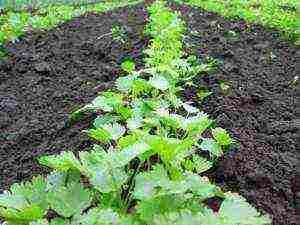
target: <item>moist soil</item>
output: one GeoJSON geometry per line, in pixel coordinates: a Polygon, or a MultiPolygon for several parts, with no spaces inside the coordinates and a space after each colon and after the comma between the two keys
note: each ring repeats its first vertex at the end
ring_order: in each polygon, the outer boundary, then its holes
{"type": "MultiPolygon", "coordinates": [[[[299,188],[296,184],[296,165],[300,163],[296,140],[300,122],[296,117],[296,104],[297,90],[293,81],[296,75],[296,56],[298,49],[280,39],[278,31],[270,31],[255,25],[248,25],[243,21],[227,21],[215,14],[186,6],[178,7],[184,15],[189,29],[189,36],[185,39],[186,51],[195,54],[199,60],[206,61],[208,56],[219,60],[219,66],[215,72],[194,80],[198,87],[185,87],[183,97],[200,107],[216,120],[217,124],[228,130],[238,143],[219,163],[213,170],[206,174],[225,189],[239,192],[258,209],[273,216],[273,225],[296,225],[296,200],[299,196],[299,188]],[[198,88],[203,85],[214,93],[202,103],[197,97],[198,88]],[[225,91],[220,88],[220,82],[225,82],[229,88],[225,91]]],[[[27,180],[35,175],[47,172],[45,168],[38,166],[37,157],[46,154],[56,154],[63,150],[78,151],[88,149],[92,142],[81,131],[90,125],[90,118],[74,124],[69,124],[67,115],[76,108],[89,102],[96,96],[97,92],[112,87],[112,83],[120,71],[120,60],[127,56],[135,60],[138,66],[142,65],[142,51],[149,41],[141,33],[145,25],[143,5],[132,6],[100,15],[90,14],[63,24],[47,33],[28,33],[19,43],[7,45],[12,55],[10,59],[0,61],[0,189],[6,189],[12,183],[27,180]],[[107,34],[114,23],[121,23],[125,28],[130,40],[123,44],[112,40],[110,36],[100,38],[107,34]]]]}
{"type": "Polygon", "coordinates": [[[300,190],[296,183],[300,176],[295,169],[299,164],[299,148],[297,141],[297,135],[299,131],[300,121],[296,114],[296,99],[299,95],[299,80],[296,88],[294,80],[299,71],[296,67],[296,60],[300,50],[279,38],[279,32],[267,30],[258,25],[249,25],[240,20],[230,22],[215,14],[186,6],[177,7],[185,16],[189,29],[190,36],[186,38],[187,52],[194,54],[202,61],[207,61],[207,57],[213,57],[219,61],[218,69],[214,73],[205,75],[199,79],[195,79],[196,87],[185,87],[183,94],[186,99],[203,108],[203,110],[216,120],[217,124],[230,132],[238,144],[229,152],[228,156],[221,160],[215,168],[207,174],[210,178],[226,189],[239,192],[251,203],[259,209],[273,216],[273,225],[296,225],[299,221],[296,216],[296,208],[299,203],[300,190]],[[198,88],[203,85],[214,93],[202,104],[197,97],[198,88]],[[224,82],[228,86],[227,90],[222,89],[220,83],[224,82]]]}
{"type": "Polygon", "coordinates": [[[91,144],[86,134],[81,133],[83,129],[89,127],[90,119],[70,125],[68,114],[86,104],[96,97],[97,92],[113,87],[113,81],[117,78],[117,74],[122,73],[120,65],[123,58],[128,57],[133,59],[138,67],[142,65],[144,56],[142,52],[148,41],[142,34],[146,22],[144,18],[145,9],[143,5],[137,5],[116,10],[99,15],[91,14],[77,18],[63,24],[48,32],[28,33],[19,43],[6,46],[12,55],[9,59],[0,61],[0,176],[0,192],[7,188],[11,183],[27,180],[33,176],[47,171],[37,164],[37,158],[42,155],[49,154],[57,154],[64,150],[78,151],[88,148],[91,144]],[[113,25],[118,25],[124,28],[125,36],[124,43],[114,40],[109,34],[113,25]]]}

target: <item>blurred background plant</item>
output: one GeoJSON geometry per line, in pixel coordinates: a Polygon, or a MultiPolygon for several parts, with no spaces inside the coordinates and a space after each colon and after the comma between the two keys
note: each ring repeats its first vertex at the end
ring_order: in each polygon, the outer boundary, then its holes
{"type": "Polygon", "coordinates": [[[118,0],[0,0],[0,8],[3,10],[7,10],[18,11],[23,10],[38,9],[46,7],[53,4],[58,5],[72,5],[79,6],[103,2],[121,2],[118,0]]]}
{"type": "Polygon", "coordinates": [[[63,22],[68,21],[77,16],[79,16],[89,12],[101,13],[115,8],[140,2],[142,0],[0,0],[0,58],[4,56],[8,53],[4,46],[8,41],[17,42],[27,31],[36,30],[48,30],[63,22]]]}
{"type": "Polygon", "coordinates": [[[175,2],[184,3],[189,5],[201,7],[205,10],[218,13],[228,19],[235,20],[243,19],[247,22],[257,24],[261,24],[266,27],[281,30],[283,37],[299,45],[300,38],[299,34],[300,20],[299,21],[300,1],[298,0],[174,0],[175,2]]]}

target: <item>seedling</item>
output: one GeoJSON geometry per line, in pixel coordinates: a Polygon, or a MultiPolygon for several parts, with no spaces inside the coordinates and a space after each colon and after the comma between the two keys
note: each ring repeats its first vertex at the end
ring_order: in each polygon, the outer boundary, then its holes
{"type": "Polygon", "coordinates": [[[221,146],[229,146],[235,142],[231,139],[231,138],[227,131],[225,129],[221,128],[218,127],[218,128],[213,129],[212,132],[213,136],[216,140],[221,146]]]}
{"type": "Polygon", "coordinates": [[[199,91],[198,89],[197,95],[198,99],[202,102],[206,100],[206,98],[213,94],[214,93],[210,91],[205,89],[200,89],[199,91]]]}
{"type": "Polygon", "coordinates": [[[229,39],[236,40],[239,38],[239,33],[235,32],[237,31],[231,30],[229,30],[225,32],[224,35],[225,37],[229,39]]]}
{"type": "Polygon", "coordinates": [[[122,63],[121,65],[122,69],[128,73],[132,73],[135,69],[135,64],[133,60],[129,58],[125,58],[125,59],[122,63]]]}
{"type": "Polygon", "coordinates": [[[111,34],[114,40],[116,41],[120,41],[121,43],[125,43],[126,37],[126,32],[123,27],[122,27],[118,25],[113,25],[111,29],[111,34]]]}
{"type": "Polygon", "coordinates": [[[228,94],[230,89],[230,85],[226,82],[222,80],[220,80],[219,83],[221,91],[225,94],[228,94]]]}

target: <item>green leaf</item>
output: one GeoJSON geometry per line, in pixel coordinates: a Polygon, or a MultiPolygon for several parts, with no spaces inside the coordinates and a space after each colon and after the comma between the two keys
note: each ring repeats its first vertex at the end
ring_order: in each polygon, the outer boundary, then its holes
{"type": "Polygon", "coordinates": [[[164,183],[168,183],[169,179],[167,173],[163,167],[164,166],[158,165],[154,167],[154,169],[149,172],[141,173],[138,174],[136,178],[135,189],[133,194],[134,198],[142,200],[145,199],[149,199],[153,197],[154,197],[156,191],[155,188],[160,186],[164,183]]]}
{"type": "Polygon", "coordinates": [[[218,214],[217,214],[212,210],[208,208],[204,208],[204,210],[202,212],[200,217],[201,225],[230,225],[228,224],[224,224],[222,220],[221,219],[218,214]]]}
{"type": "Polygon", "coordinates": [[[211,184],[208,178],[199,176],[200,175],[189,173],[187,173],[185,180],[186,184],[195,196],[196,196],[204,200],[205,199],[209,198],[214,197],[217,191],[217,187],[215,185],[211,184]]]}
{"type": "Polygon", "coordinates": [[[69,220],[61,218],[55,218],[51,220],[50,225],[78,225],[75,223],[71,223],[69,220]]]}
{"type": "Polygon", "coordinates": [[[151,77],[149,81],[149,84],[157,89],[164,91],[168,89],[170,86],[169,82],[162,76],[156,75],[152,77],[151,77]]]}
{"type": "Polygon", "coordinates": [[[41,207],[35,204],[31,204],[31,205],[24,207],[20,210],[18,210],[10,208],[6,209],[4,208],[0,208],[0,215],[8,221],[14,222],[17,224],[22,224],[22,225],[27,221],[31,221],[42,218],[45,214],[47,212],[41,208],[41,207]]]}
{"type": "Polygon", "coordinates": [[[159,196],[174,194],[181,194],[185,193],[190,190],[196,196],[202,199],[208,198],[214,196],[216,191],[216,187],[210,183],[207,178],[202,178],[196,174],[186,173],[183,178],[174,181],[169,179],[168,175],[166,171],[162,165],[156,165],[153,170],[143,173],[138,174],[136,178],[136,182],[135,189],[133,195],[135,199],[145,200],[153,198],[159,196]]]}
{"type": "Polygon", "coordinates": [[[168,99],[170,103],[173,107],[177,109],[177,108],[181,107],[181,106],[183,103],[181,99],[177,97],[174,93],[167,93],[166,95],[166,99],[168,99]]]}
{"type": "Polygon", "coordinates": [[[161,116],[161,122],[166,125],[165,126],[175,129],[175,130],[180,128],[181,126],[181,124],[184,119],[185,118],[181,116],[176,114],[168,114],[170,115],[165,115],[161,116]]]}
{"type": "Polygon", "coordinates": [[[81,168],[78,168],[78,170],[71,170],[67,172],[54,171],[48,175],[46,180],[47,182],[47,191],[50,192],[56,191],[56,190],[62,186],[66,185],[67,183],[78,182],[80,181],[81,176],[80,172],[81,168]]]}
{"type": "Polygon", "coordinates": [[[115,192],[117,192],[126,181],[128,177],[125,172],[121,169],[119,168],[108,167],[109,166],[104,167],[98,166],[100,167],[95,166],[93,172],[91,172],[91,176],[89,178],[90,181],[93,186],[98,190],[104,193],[115,192]]]}
{"type": "Polygon", "coordinates": [[[213,162],[209,161],[203,157],[201,157],[197,155],[196,155],[194,156],[193,157],[193,162],[196,173],[198,173],[198,174],[206,171],[213,167],[213,162]]]}
{"type": "Polygon", "coordinates": [[[106,209],[94,208],[90,210],[79,219],[80,224],[85,225],[110,225],[119,224],[120,220],[121,220],[119,215],[111,209],[106,209]]]}
{"type": "Polygon", "coordinates": [[[133,117],[136,118],[141,118],[145,117],[152,116],[153,109],[149,105],[145,100],[141,99],[136,99],[130,104],[132,104],[133,112],[133,117]]]}
{"type": "Polygon", "coordinates": [[[153,98],[149,99],[145,100],[147,101],[143,101],[153,110],[155,110],[163,108],[165,109],[170,107],[170,102],[169,104],[168,100],[163,99],[159,98],[153,98]]]}
{"type": "Polygon", "coordinates": [[[199,113],[198,115],[192,117],[188,117],[188,118],[183,120],[181,125],[183,129],[187,130],[191,136],[199,136],[210,126],[212,122],[207,115],[203,113],[199,113]]]}
{"type": "Polygon", "coordinates": [[[93,124],[95,127],[96,128],[102,128],[103,125],[114,122],[118,119],[117,118],[111,115],[103,115],[99,116],[95,119],[93,124]]]}
{"type": "Polygon", "coordinates": [[[181,168],[179,167],[180,163],[180,162],[185,159],[183,158],[191,154],[193,141],[192,139],[188,138],[182,140],[174,138],[165,138],[158,136],[154,135],[150,135],[146,137],[146,142],[151,148],[152,154],[153,154],[157,153],[160,157],[168,170],[172,176],[173,179],[177,179],[180,174],[180,172],[181,168]]]}
{"type": "Polygon", "coordinates": [[[105,112],[111,112],[118,106],[123,104],[123,100],[122,102],[123,97],[122,95],[114,92],[108,92],[110,91],[102,93],[102,95],[97,97],[93,100],[91,104],[86,105],[83,109],[86,110],[90,110],[94,111],[101,110],[105,112]]]}
{"type": "Polygon", "coordinates": [[[78,161],[72,152],[62,152],[62,153],[58,155],[46,156],[39,158],[39,162],[40,164],[51,168],[59,171],[66,172],[69,170],[78,170],[81,166],[80,162],[78,161]]]}
{"type": "Polygon", "coordinates": [[[49,175],[47,177],[47,190],[54,191],[60,187],[60,186],[64,186],[66,183],[68,175],[68,173],[58,171],[54,171],[49,175]]]}
{"type": "Polygon", "coordinates": [[[218,216],[218,215],[211,210],[206,208],[204,208],[195,212],[192,211],[187,208],[186,208],[179,211],[171,212],[167,214],[159,215],[154,218],[154,222],[153,225],[238,225],[236,224],[231,224],[223,223],[221,219],[218,216]]]}
{"type": "Polygon", "coordinates": [[[121,67],[123,70],[129,73],[130,73],[135,70],[135,65],[134,61],[130,59],[126,59],[126,60],[122,62],[121,67]]]}
{"type": "Polygon", "coordinates": [[[144,200],[139,203],[137,207],[137,212],[142,220],[148,224],[153,224],[153,220],[158,216],[160,215],[164,215],[169,213],[179,211],[185,207],[185,199],[181,197],[173,195],[168,195],[164,196],[159,196],[152,199],[144,200]]]}
{"type": "Polygon", "coordinates": [[[125,133],[126,129],[124,127],[117,123],[109,123],[102,126],[103,130],[107,131],[110,135],[111,139],[116,140],[117,140],[125,133]]]}
{"type": "Polygon", "coordinates": [[[143,118],[139,116],[135,116],[131,118],[130,118],[126,121],[128,129],[133,130],[135,130],[141,127],[142,127],[143,123],[143,118]]]}
{"type": "Polygon", "coordinates": [[[49,222],[45,219],[36,221],[30,223],[30,225],[49,225],[49,222]]]}
{"type": "Polygon", "coordinates": [[[32,182],[28,182],[21,184],[13,184],[10,189],[10,192],[6,192],[0,195],[0,215],[8,220],[17,221],[30,221],[42,218],[46,214],[48,207],[46,200],[46,183],[42,177],[38,177],[34,179],[33,178],[32,182]]]}
{"type": "Polygon", "coordinates": [[[186,169],[191,172],[195,172],[194,171],[199,174],[208,170],[213,166],[213,163],[209,161],[203,157],[196,155],[195,154],[192,158],[192,160],[186,160],[182,162],[182,163],[185,168],[186,169]]]}
{"type": "Polygon", "coordinates": [[[146,80],[138,78],[139,79],[134,80],[133,82],[132,91],[135,96],[136,96],[140,94],[145,94],[150,91],[152,87],[146,80]]]}
{"type": "Polygon", "coordinates": [[[55,211],[60,215],[66,218],[70,217],[76,214],[80,213],[91,205],[92,200],[92,196],[89,190],[83,188],[83,186],[79,183],[71,183],[73,184],[68,184],[68,186],[62,186],[54,192],[52,192],[48,193],[47,201],[49,202],[51,209],[55,211]]]}
{"type": "Polygon", "coordinates": [[[67,219],[59,218],[55,218],[50,220],[52,221],[49,223],[46,219],[35,221],[30,223],[30,225],[76,225],[78,224],[72,223],[67,219]]]}
{"type": "Polygon", "coordinates": [[[119,91],[127,92],[132,89],[132,88],[134,84],[134,79],[135,81],[138,77],[138,75],[132,74],[134,75],[130,75],[123,77],[119,77],[116,81],[116,86],[119,91]]]}
{"type": "Polygon", "coordinates": [[[134,216],[121,214],[118,213],[111,208],[93,208],[86,213],[82,215],[77,219],[75,220],[74,225],[142,225],[136,221],[135,220],[134,216]]]}
{"type": "Polygon", "coordinates": [[[100,110],[100,109],[104,111],[105,112],[109,112],[113,111],[113,107],[112,106],[107,99],[108,98],[106,98],[102,96],[99,96],[93,100],[91,104],[87,105],[86,108],[90,110],[100,110]]]}
{"type": "Polygon", "coordinates": [[[165,214],[159,215],[154,218],[153,225],[221,225],[219,224],[205,224],[201,222],[203,221],[200,213],[196,214],[194,214],[190,211],[186,209],[179,212],[170,212],[167,214],[165,214]]]}
{"type": "Polygon", "coordinates": [[[218,143],[222,146],[228,146],[232,144],[233,142],[233,141],[230,136],[225,129],[219,127],[212,130],[212,132],[213,137],[214,137],[218,143]]]}
{"type": "Polygon", "coordinates": [[[98,129],[92,129],[88,130],[88,133],[89,137],[93,138],[94,139],[99,141],[106,142],[111,141],[109,140],[113,138],[112,137],[110,133],[108,133],[110,132],[101,128],[96,128],[98,129]]]}
{"type": "Polygon", "coordinates": [[[130,146],[136,143],[138,139],[138,136],[135,134],[129,134],[131,135],[127,135],[122,137],[118,140],[118,145],[120,149],[122,149],[130,146]]]}
{"type": "Polygon", "coordinates": [[[190,105],[186,103],[183,103],[182,105],[185,110],[190,114],[192,114],[199,113],[199,109],[190,105]]]}
{"type": "MultiPolygon", "coordinates": [[[[160,122],[159,117],[153,116],[149,117],[147,117],[143,119],[144,125],[143,123],[143,128],[144,130],[148,130],[148,131],[152,129],[152,128],[156,129],[154,128],[159,127],[161,126],[160,122]]],[[[165,130],[160,130],[163,131],[165,130]]]]}
{"type": "Polygon", "coordinates": [[[205,90],[200,90],[197,92],[197,96],[201,102],[202,101],[203,101],[208,97],[213,94],[213,92],[205,90]]]}
{"type": "Polygon", "coordinates": [[[206,138],[201,142],[200,147],[202,150],[210,152],[211,154],[217,157],[219,157],[223,154],[221,146],[213,139],[209,138],[206,138]]]}
{"type": "Polygon", "coordinates": [[[220,216],[226,224],[233,225],[237,224],[244,225],[266,225],[271,223],[271,221],[268,216],[263,216],[242,197],[236,194],[226,193],[226,197],[224,201],[222,202],[221,207],[219,211],[220,216]]]}
{"type": "Polygon", "coordinates": [[[116,108],[116,113],[117,113],[125,120],[129,118],[133,115],[133,112],[131,108],[123,106],[124,105],[121,105],[116,108]]]}
{"type": "Polygon", "coordinates": [[[97,189],[102,192],[107,193],[114,191],[118,191],[120,188],[126,181],[128,177],[123,169],[124,166],[128,164],[131,160],[147,151],[150,148],[144,143],[136,143],[120,151],[105,152],[100,150],[100,151],[95,150],[91,152],[80,152],[80,158],[83,165],[84,170],[92,185],[97,189]]]}
{"type": "Polygon", "coordinates": [[[127,180],[127,176],[126,174],[118,164],[114,164],[114,162],[111,156],[112,153],[107,153],[103,150],[101,148],[95,147],[93,151],[89,152],[81,152],[79,153],[82,164],[84,174],[87,176],[91,184],[98,190],[104,193],[108,193],[113,191],[117,191],[121,186],[127,180]]]}
{"type": "Polygon", "coordinates": [[[152,148],[154,152],[158,153],[163,159],[164,161],[168,163],[172,161],[175,157],[176,155],[174,149],[176,149],[180,144],[180,140],[173,138],[164,138],[159,136],[153,135],[147,137],[146,142],[152,148]]]}
{"type": "Polygon", "coordinates": [[[29,206],[28,202],[26,200],[25,196],[21,195],[12,195],[8,193],[7,194],[5,193],[0,195],[0,205],[1,207],[10,208],[21,210],[29,206]]]}
{"type": "Polygon", "coordinates": [[[150,150],[150,146],[147,144],[143,142],[138,142],[116,153],[112,153],[110,156],[111,158],[117,166],[118,167],[122,167],[128,164],[130,161],[146,152],[146,151],[150,150]]]}
{"type": "Polygon", "coordinates": [[[194,153],[193,146],[195,142],[193,139],[188,137],[189,138],[187,138],[180,140],[179,144],[173,149],[173,158],[171,162],[174,166],[179,167],[181,162],[187,157],[193,154],[194,153]]]}

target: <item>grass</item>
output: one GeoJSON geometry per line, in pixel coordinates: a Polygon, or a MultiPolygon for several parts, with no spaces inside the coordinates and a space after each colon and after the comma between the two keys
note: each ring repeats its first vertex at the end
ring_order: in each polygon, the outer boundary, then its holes
{"type": "Polygon", "coordinates": [[[294,41],[299,45],[299,34],[300,20],[299,16],[300,4],[298,0],[180,0],[176,2],[183,2],[194,6],[198,6],[208,11],[215,12],[227,18],[232,19],[236,19],[243,18],[248,22],[257,24],[261,24],[266,27],[271,28],[279,29],[282,33],[284,38],[294,41]]]}

